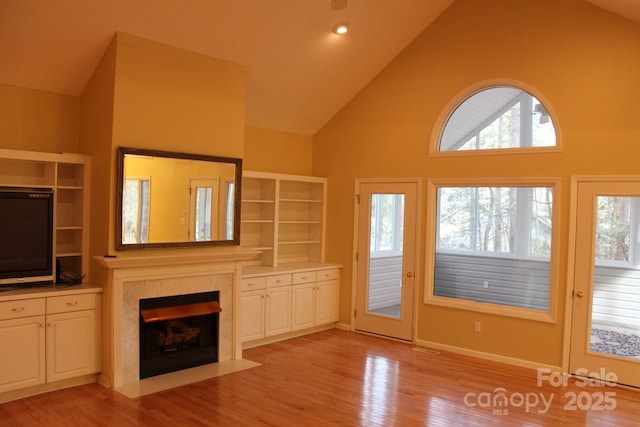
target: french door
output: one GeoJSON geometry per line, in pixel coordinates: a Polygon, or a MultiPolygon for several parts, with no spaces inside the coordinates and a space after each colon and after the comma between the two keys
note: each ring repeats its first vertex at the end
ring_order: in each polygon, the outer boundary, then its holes
{"type": "Polygon", "coordinates": [[[595,377],[608,381],[640,387],[640,180],[633,182],[626,181],[602,182],[578,182],[577,190],[576,256],[573,289],[571,347],[569,365],[570,372],[583,376],[595,377]]]}
{"type": "Polygon", "coordinates": [[[416,257],[419,181],[358,181],[357,186],[358,201],[356,236],[357,245],[355,316],[355,329],[361,331],[407,340],[413,339],[416,257]]]}

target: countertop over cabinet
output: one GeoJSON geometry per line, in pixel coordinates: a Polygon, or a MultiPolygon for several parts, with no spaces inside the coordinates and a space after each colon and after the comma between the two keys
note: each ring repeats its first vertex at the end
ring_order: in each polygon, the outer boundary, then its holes
{"type": "Polygon", "coordinates": [[[59,296],[68,295],[90,293],[100,293],[103,291],[102,287],[85,284],[66,286],[56,285],[39,286],[35,286],[21,287],[17,286],[0,288],[0,301],[8,301],[35,298],[59,296]],[[6,289],[14,289],[12,290],[4,290],[6,289]]]}

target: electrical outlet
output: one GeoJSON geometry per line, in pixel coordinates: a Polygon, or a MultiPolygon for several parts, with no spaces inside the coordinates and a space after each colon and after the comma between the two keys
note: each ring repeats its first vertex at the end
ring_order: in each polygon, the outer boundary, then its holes
{"type": "Polygon", "coordinates": [[[489,285],[488,281],[484,280],[486,281],[483,281],[483,288],[488,289],[489,285]]]}
{"type": "Polygon", "coordinates": [[[474,322],[474,332],[478,332],[477,333],[481,332],[481,323],[479,321],[475,321],[477,322],[474,322]]]}

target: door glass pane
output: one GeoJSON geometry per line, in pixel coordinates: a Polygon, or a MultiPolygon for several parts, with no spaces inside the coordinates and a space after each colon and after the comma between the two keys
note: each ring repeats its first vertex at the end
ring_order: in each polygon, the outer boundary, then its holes
{"type": "Polygon", "coordinates": [[[596,200],[596,224],[594,248],[595,264],[593,282],[593,295],[591,303],[591,321],[590,351],[618,356],[640,359],[640,279],[640,234],[639,223],[640,197],[598,196],[596,200]]]}
{"type": "Polygon", "coordinates": [[[399,318],[401,311],[403,248],[404,220],[404,212],[405,198],[404,194],[372,194],[370,204],[371,216],[370,220],[369,269],[368,276],[367,311],[373,313],[399,318]]]}

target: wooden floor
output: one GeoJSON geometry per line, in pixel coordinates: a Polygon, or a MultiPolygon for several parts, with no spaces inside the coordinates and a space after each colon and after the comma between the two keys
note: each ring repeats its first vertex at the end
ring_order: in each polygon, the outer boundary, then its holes
{"type": "Polygon", "coordinates": [[[572,379],[566,387],[552,387],[547,380],[539,387],[536,382],[536,371],[445,353],[435,355],[414,350],[412,345],[345,331],[331,330],[245,351],[245,358],[259,362],[262,366],[131,400],[96,383],[32,397],[0,405],[0,426],[16,427],[23,426],[119,426],[331,426],[565,426],[637,426],[639,422],[640,391],[616,387],[587,386],[572,379]]]}

